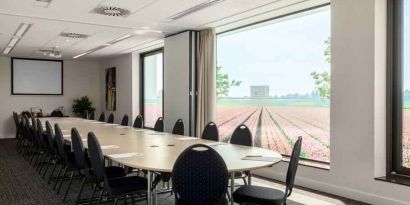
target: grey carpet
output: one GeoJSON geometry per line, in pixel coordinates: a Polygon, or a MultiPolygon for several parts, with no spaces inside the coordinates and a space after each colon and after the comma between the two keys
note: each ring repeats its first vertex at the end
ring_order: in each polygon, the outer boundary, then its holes
{"type": "MultiPolygon", "coordinates": [[[[0,140],[0,204],[15,205],[42,205],[73,204],[77,196],[80,186],[80,180],[74,180],[69,193],[66,203],[62,203],[62,197],[68,183],[68,182],[63,183],[61,194],[57,195],[52,186],[46,183],[51,171],[50,167],[45,180],[41,177],[28,161],[15,151],[15,146],[16,140],[10,139],[0,140]]],[[[158,205],[169,205],[174,204],[174,196],[168,193],[158,195],[158,205]]],[[[91,195],[91,187],[86,185],[83,196],[87,198],[91,195]]],[[[344,204],[362,204],[360,203],[341,198],[344,204]]],[[[286,204],[291,205],[300,205],[305,203],[290,201],[286,204]]],[[[136,203],[139,205],[145,205],[146,201],[136,203]]],[[[105,204],[113,204],[109,202],[105,204]]]]}

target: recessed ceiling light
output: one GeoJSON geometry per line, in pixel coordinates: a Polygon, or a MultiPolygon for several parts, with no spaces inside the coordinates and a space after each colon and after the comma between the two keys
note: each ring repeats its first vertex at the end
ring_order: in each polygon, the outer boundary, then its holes
{"type": "Polygon", "coordinates": [[[21,23],[16,31],[10,40],[8,44],[5,49],[4,48],[3,54],[7,55],[15,46],[19,41],[25,34],[29,28],[30,28],[31,24],[21,23]]]}
{"type": "Polygon", "coordinates": [[[89,54],[102,49],[106,47],[110,46],[124,40],[129,38],[134,36],[130,34],[128,34],[123,36],[106,43],[103,44],[99,46],[89,50],[85,52],[80,54],[73,57],[75,59],[89,54]]]}
{"type": "Polygon", "coordinates": [[[226,0],[208,0],[204,2],[196,5],[186,10],[180,12],[172,16],[168,17],[169,19],[176,20],[194,13],[198,11],[202,10],[211,6],[213,6],[222,2],[226,0]]]}

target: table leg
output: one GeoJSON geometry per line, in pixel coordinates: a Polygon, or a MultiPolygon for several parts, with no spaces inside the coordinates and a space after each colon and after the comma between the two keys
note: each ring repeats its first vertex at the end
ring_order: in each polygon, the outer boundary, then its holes
{"type": "Polygon", "coordinates": [[[158,187],[157,185],[154,189],[154,194],[153,192],[154,196],[154,200],[152,201],[154,201],[154,205],[157,205],[157,192],[158,194],[157,187],[158,187]]]}
{"type": "Polygon", "coordinates": [[[152,175],[151,171],[148,171],[147,176],[148,185],[147,186],[147,204],[150,205],[152,204],[152,196],[151,189],[152,179],[152,175]]]}
{"type": "Polygon", "coordinates": [[[231,192],[231,199],[230,204],[233,205],[234,205],[233,197],[233,193],[235,189],[235,172],[231,172],[231,188],[230,186],[231,192]]]}
{"type": "Polygon", "coordinates": [[[248,172],[248,185],[251,185],[251,180],[252,174],[250,170],[248,172]]]}

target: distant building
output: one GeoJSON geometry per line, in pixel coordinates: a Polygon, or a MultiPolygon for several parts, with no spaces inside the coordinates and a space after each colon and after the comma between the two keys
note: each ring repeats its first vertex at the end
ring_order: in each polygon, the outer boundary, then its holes
{"type": "Polygon", "coordinates": [[[251,98],[264,98],[269,97],[269,86],[250,86],[250,94],[251,98]]]}

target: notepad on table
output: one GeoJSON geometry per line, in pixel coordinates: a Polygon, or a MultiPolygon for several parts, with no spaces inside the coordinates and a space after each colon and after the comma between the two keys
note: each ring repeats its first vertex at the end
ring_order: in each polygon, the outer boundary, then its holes
{"type": "Polygon", "coordinates": [[[199,138],[193,137],[176,137],[177,140],[185,141],[190,140],[199,140],[199,138]]]}
{"type": "Polygon", "coordinates": [[[114,154],[108,155],[109,157],[117,159],[122,158],[128,158],[136,156],[139,157],[145,156],[141,153],[137,153],[133,152],[134,153],[126,153],[114,154]]]}
{"type": "Polygon", "coordinates": [[[255,155],[248,155],[244,157],[243,156],[242,160],[248,160],[257,161],[274,162],[278,161],[278,157],[269,156],[255,155]]]}
{"type": "Polygon", "coordinates": [[[102,145],[101,148],[102,150],[109,149],[116,149],[120,147],[116,145],[102,145]]]}
{"type": "Polygon", "coordinates": [[[128,128],[128,126],[118,126],[115,128],[124,128],[122,129],[127,128],[128,128]]]}
{"type": "Polygon", "coordinates": [[[212,146],[225,145],[229,144],[228,143],[220,142],[212,142],[205,145],[212,146]]]}
{"type": "Polygon", "coordinates": [[[71,135],[69,134],[67,134],[62,136],[65,138],[71,138],[71,135]]]}

